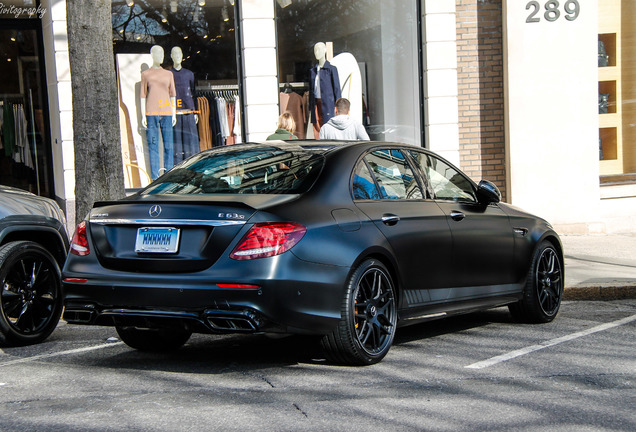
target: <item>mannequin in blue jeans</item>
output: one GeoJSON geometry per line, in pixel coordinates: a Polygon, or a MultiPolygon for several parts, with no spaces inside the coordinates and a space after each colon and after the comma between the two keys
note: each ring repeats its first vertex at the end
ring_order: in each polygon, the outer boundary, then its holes
{"type": "Polygon", "coordinates": [[[153,61],[153,66],[142,73],[140,96],[142,119],[142,124],[146,129],[146,133],[150,163],[151,178],[153,180],[159,177],[160,171],[159,144],[159,131],[161,131],[164,149],[163,159],[165,171],[171,170],[174,162],[173,149],[174,132],[173,128],[176,123],[176,94],[173,74],[161,67],[164,56],[164,49],[156,45],[151,48],[151,54],[153,61]]]}

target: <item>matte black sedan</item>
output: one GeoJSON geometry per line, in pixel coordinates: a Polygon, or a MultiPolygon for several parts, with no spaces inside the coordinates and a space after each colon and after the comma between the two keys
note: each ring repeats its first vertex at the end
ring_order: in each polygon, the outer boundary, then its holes
{"type": "Polygon", "coordinates": [[[350,143],[317,141],[234,145],[206,151],[185,161],[135,195],[121,201],[97,203],[75,232],[63,274],[66,297],[64,318],[71,324],[115,325],[122,341],[139,350],[174,349],[184,344],[193,332],[263,332],[322,335],[321,344],[327,358],[339,364],[370,364],[380,361],[390,349],[397,326],[507,304],[514,317],[527,322],[549,322],[557,315],[563,290],[563,255],[559,238],[548,222],[500,202],[500,191],[486,180],[477,185],[447,161],[420,147],[387,143],[350,143]]]}

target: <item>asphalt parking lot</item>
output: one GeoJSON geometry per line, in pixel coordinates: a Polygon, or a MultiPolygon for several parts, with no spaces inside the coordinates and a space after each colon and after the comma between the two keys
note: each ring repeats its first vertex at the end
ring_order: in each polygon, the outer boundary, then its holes
{"type": "Polygon", "coordinates": [[[399,329],[395,345],[382,363],[368,367],[344,367],[325,364],[308,340],[296,338],[273,339],[262,336],[195,336],[183,349],[169,354],[140,353],[119,342],[112,328],[70,326],[62,322],[47,342],[29,347],[0,349],[0,431],[229,430],[324,431],[401,430],[517,430],[636,431],[636,300],[599,302],[564,302],[559,318],[547,325],[523,325],[511,323],[506,308],[399,329]]]}

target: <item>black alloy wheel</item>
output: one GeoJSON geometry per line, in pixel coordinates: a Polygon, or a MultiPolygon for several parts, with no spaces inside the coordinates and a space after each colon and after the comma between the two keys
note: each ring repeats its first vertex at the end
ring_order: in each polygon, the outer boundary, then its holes
{"type": "Polygon", "coordinates": [[[0,337],[4,337],[6,343],[13,345],[24,345],[40,342],[49,336],[55,328],[60,318],[62,307],[61,274],[58,264],[53,256],[44,248],[36,243],[28,241],[18,241],[8,243],[0,248],[0,337]]]}
{"type": "Polygon", "coordinates": [[[395,293],[392,280],[388,271],[382,263],[376,260],[366,260],[352,274],[347,285],[347,289],[343,300],[340,323],[332,333],[323,337],[322,346],[328,359],[340,363],[354,365],[367,365],[379,362],[388,353],[394,338],[397,320],[397,307],[395,293]]]}
{"type": "Polygon", "coordinates": [[[545,240],[538,247],[534,255],[525,290],[523,299],[509,307],[512,314],[518,321],[533,323],[544,323],[552,321],[556,316],[560,307],[564,287],[563,268],[561,257],[552,244],[545,240]]]}

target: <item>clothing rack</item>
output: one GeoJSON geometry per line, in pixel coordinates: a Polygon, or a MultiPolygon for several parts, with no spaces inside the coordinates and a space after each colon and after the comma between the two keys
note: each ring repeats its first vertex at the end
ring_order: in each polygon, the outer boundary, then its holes
{"type": "MultiPolygon", "coordinates": [[[[9,94],[5,93],[0,95],[0,107],[4,107],[5,103],[11,104],[15,107],[19,107],[22,113],[22,117],[25,127],[23,138],[24,139],[22,147],[24,152],[28,151],[28,156],[25,160],[25,153],[22,153],[20,161],[35,171],[36,177],[37,194],[40,195],[40,184],[38,160],[38,153],[35,138],[36,133],[35,128],[33,101],[31,89],[28,89],[28,96],[23,94],[9,94]]],[[[17,150],[13,154],[21,154],[17,150]]]]}
{"type": "Polygon", "coordinates": [[[208,97],[221,98],[229,102],[235,102],[239,94],[237,86],[224,85],[226,86],[209,86],[212,88],[205,87],[204,89],[198,88],[196,90],[196,97],[203,96],[208,97]]]}
{"type": "Polygon", "coordinates": [[[5,102],[10,103],[20,103],[24,104],[25,102],[25,96],[21,94],[2,94],[0,97],[0,105],[4,105],[5,102]]]}
{"type": "Polygon", "coordinates": [[[283,83],[279,83],[279,89],[284,92],[288,93],[293,91],[300,92],[304,91],[309,89],[309,84],[305,82],[287,82],[283,83]]]}
{"type": "Polygon", "coordinates": [[[196,91],[203,90],[201,91],[210,90],[238,90],[238,84],[232,84],[216,85],[208,84],[206,85],[202,85],[196,86],[196,91]]]}

